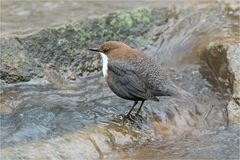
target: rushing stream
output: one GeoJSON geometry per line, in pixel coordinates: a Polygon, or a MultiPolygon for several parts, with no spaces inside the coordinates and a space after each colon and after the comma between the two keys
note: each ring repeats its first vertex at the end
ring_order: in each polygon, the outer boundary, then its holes
{"type": "MultiPolygon", "coordinates": [[[[174,82],[195,96],[195,98],[187,103],[172,97],[161,97],[159,103],[147,101],[141,113],[142,117],[135,117],[135,123],[122,119],[121,114],[125,114],[132,102],[121,99],[111,92],[103,78],[101,73],[69,82],[50,83],[45,79],[35,79],[28,82],[23,82],[15,84],[1,84],[1,110],[0,114],[1,130],[1,150],[0,159],[96,159],[100,158],[107,159],[182,159],[239,159],[239,126],[233,123],[228,124],[226,108],[231,92],[229,85],[220,84],[216,76],[210,69],[205,61],[204,52],[208,45],[212,42],[225,40],[230,43],[239,43],[238,21],[233,17],[223,17],[216,6],[210,10],[200,10],[192,13],[188,13],[176,22],[171,21],[154,30],[159,38],[143,49],[159,61],[168,71],[174,82]]],[[[21,15],[28,14],[28,11],[19,11],[21,15]]],[[[5,34],[12,31],[5,30],[5,34]]],[[[17,31],[13,28],[12,32],[17,31]]]]}

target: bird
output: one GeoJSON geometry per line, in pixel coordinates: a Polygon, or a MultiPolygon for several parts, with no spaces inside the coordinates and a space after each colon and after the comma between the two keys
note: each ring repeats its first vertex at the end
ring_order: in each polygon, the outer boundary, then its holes
{"type": "Polygon", "coordinates": [[[130,100],[134,101],[134,102],[127,114],[124,116],[130,117],[132,111],[139,101],[141,102],[140,106],[136,113],[138,116],[140,112],[143,105],[146,100],[159,101],[158,96],[172,96],[186,100],[190,100],[192,98],[192,94],[186,91],[175,84],[171,79],[166,69],[165,69],[155,60],[142,51],[132,48],[122,42],[118,41],[107,41],[101,45],[97,48],[89,48],[88,50],[100,53],[102,60],[102,68],[104,79],[106,80],[109,87],[116,95],[124,99],[130,100]]]}

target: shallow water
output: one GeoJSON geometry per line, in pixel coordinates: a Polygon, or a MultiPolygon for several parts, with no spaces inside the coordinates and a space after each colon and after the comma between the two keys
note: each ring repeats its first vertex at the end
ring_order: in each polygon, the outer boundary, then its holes
{"type": "Polygon", "coordinates": [[[227,129],[223,130],[211,130],[197,131],[197,133],[193,133],[199,135],[194,137],[193,139],[192,135],[188,135],[188,137],[176,140],[168,140],[148,142],[142,146],[136,148],[138,149],[132,151],[117,153],[108,159],[125,159],[129,160],[140,159],[138,160],[145,159],[157,160],[160,159],[239,159],[239,131],[239,126],[235,125],[230,125],[227,129]]]}
{"type": "MultiPolygon", "coordinates": [[[[226,113],[226,105],[231,94],[229,88],[224,88],[218,84],[217,77],[200,57],[206,47],[212,42],[225,40],[236,44],[239,40],[239,31],[234,29],[237,23],[233,15],[224,15],[224,6],[219,5],[209,9],[196,9],[194,13],[185,9],[179,20],[171,20],[163,26],[155,27],[154,32],[160,37],[146,48],[146,52],[157,58],[160,63],[167,68],[174,82],[194,95],[196,99],[191,102],[183,102],[171,97],[161,97],[159,103],[147,101],[143,108],[142,117],[135,117],[138,123],[125,122],[119,115],[127,111],[132,102],[118,98],[108,88],[101,74],[85,78],[75,82],[50,84],[44,79],[23,83],[1,86],[1,111],[0,115],[1,129],[1,159],[23,159],[27,158],[74,159],[81,157],[85,159],[95,159],[99,158],[112,159],[158,159],[163,158],[172,159],[176,158],[181,159],[208,158],[239,159],[239,125],[233,124],[227,126],[226,113]]],[[[65,2],[40,2],[45,8],[40,7],[38,15],[45,14],[48,4],[53,12],[59,13],[61,7],[66,6],[65,2]]],[[[75,2],[66,7],[74,15],[81,13],[85,10],[74,10],[74,7],[80,7],[83,3],[75,2]]],[[[25,17],[33,11],[22,9],[12,14],[25,17]]],[[[130,9],[113,2],[113,9],[130,9]]],[[[20,30],[11,28],[3,30],[3,35],[20,30]]],[[[52,23],[51,25],[61,23],[70,17],[65,17],[52,23]]],[[[30,29],[26,28],[23,22],[20,26],[29,31],[37,27],[29,25],[30,29]]],[[[83,13],[96,15],[94,7],[88,12],[83,13]]],[[[16,8],[24,6],[24,2],[15,3],[16,8]]],[[[27,3],[26,7],[36,8],[36,4],[27,3]]],[[[146,2],[131,4],[131,8],[146,2]]],[[[43,26],[46,26],[46,22],[42,22],[43,26]]],[[[95,2],[95,8],[99,7],[95,2]]],[[[148,4],[153,5],[158,2],[148,4]]],[[[99,14],[103,13],[99,9],[99,14]]]]}
{"type": "MultiPolygon", "coordinates": [[[[11,149],[17,147],[18,153],[23,153],[29,155],[25,152],[30,150],[38,155],[39,146],[51,143],[46,150],[51,150],[59,143],[57,139],[66,137],[72,141],[80,141],[80,146],[85,145],[83,137],[94,133],[101,138],[106,139],[110,137],[99,133],[110,130],[111,134],[115,137],[113,142],[108,140],[108,145],[120,146],[112,150],[110,155],[104,158],[120,157],[122,160],[122,153],[126,157],[132,158],[139,157],[146,151],[149,158],[159,159],[156,157],[171,157],[169,153],[176,152],[172,157],[185,156],[181,155],[186,152],[186,147],[190,148],[188,152],[194,152],[191,148],[192,145],[197,145],[202,138],[210,140],[213,137],[206,138],[204,133],[214,132],[217,136],[220,131],[216,131],[219,127],[224,129],[226,125],[222,109],[224,108],[225,100],[219,100],[217,95],[213,92],[211,85],[205,80],[202,77],[198,70],[200,65],[192,65],[183,68],[182,70],[170,70],[173,75],[178,78],[174,81],[189,85],[186,88],[197,96],[201,96],[198,109],[192,108],[191,104],[182,103],[176,99],[166,97],[160,98],[160,104],[153,102],[146,102],[142,113],[144,120],[139,122],[137,126],[128,122],[125,124],[119,116],[127,111],[132,102],[121,99],[115,96],[108,88],[103,78],[98,75],[93,77],[69,84],[51,85],[53,84],[31,84],[31,82],[13,85],[4,88],[2,94],[4,98],[2,103],[7,104],[10,110],[1,111],[1,144],[2,150],[5,156],[12,152],[11,149]],[[205,117],[212,104],[214,107],[206,119],[201,117],[205,117]],[[198,131],[202,128],[208,129],[210,127],[213,131],[198,131]],[[141,134],[135,140],[132,134],[141,134]],[[161,147],[161,154],[156,151],[161,147]],[[177,140],[175,148],[170,147],[175,144],[177,140]],[[174,107],[180,108],[176,111],[174,107]],[[175,151],[180,149],[181,153],[175,151]],[[202,112],[199,116],[197,112],[202,112]],[[185,137],[184,141],[180,137],[185,137]],[[128,152],[129,148],[132,152],[128,152]]],[[[91,153],[97,150],[87,145],[88,150],[86,153],[91,153]]],[[[72,142],[66,141],[62,147],[67,149],[72,142]]],[[[232,135],[232,130],[224,131],[235,139],[237,134],[232,135]]],[[[216,145],[222,147],[222,141],[218,140],[216,145]]],[[[52,155],[57,153],[50,151],[47,155],[52,155]]],[[[76,151],[72,151],[70,155],[74,155],[76,151]]],[[[102,146],[98,147],[102,150],[102,146]]],[[[186,156],[191,156],[187,153],[186,156]]]]}

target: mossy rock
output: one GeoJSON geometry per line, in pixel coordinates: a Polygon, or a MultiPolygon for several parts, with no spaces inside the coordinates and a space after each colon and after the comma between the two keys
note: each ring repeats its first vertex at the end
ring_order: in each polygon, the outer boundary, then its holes
{"type": "MultiPolygon", "coordinates": [[[[54,28],[47,28],[37,32],[26,35],[2,39],[0,43],[2,47],[1,56],[4,63],[1,65],[0,78],[6,82],[11,83],[23,81],[27,81],[35,77],[49,76],[49,70],[53,70],[58,74],[60,78],[67,77],[67,74],[70,72],[77,76],[87,75],[100,70],[101,66],[99,55],[90,53],[87,48],[99,45],[109,40],[115,40],[122,41],[130,45],[130,46],[139,48],[148,44],[148,38],[149,32],[153,28],[154,22],[153,18],[156,13],[147,8],[139,8],[130,12],[126,11],[113,13],[106,16],[91,20],[81,22],[76,20],[70,23],[54,28]]],[[[167,19],[167,10],[165,10],[166,14],[164,14],[163,19],[167,19]]]]}
{"type": "Polygon", "coordinates": [[[28,53],[18,42],[13,36],[12,38],[5,40],[7,39],[2,39],[1,42],[1,56],[0,75],[0,79],[1,79],[8,83],[19,82],[24,81],[28,81],[35,76],[41,77],[42,73],[41,66],[37,64],[37,62],[30,58],[29,59],[28,53]]]}

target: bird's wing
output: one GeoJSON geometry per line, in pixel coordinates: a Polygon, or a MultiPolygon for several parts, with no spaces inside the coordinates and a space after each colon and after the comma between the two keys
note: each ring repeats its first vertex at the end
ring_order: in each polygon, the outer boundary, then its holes
{"type": "Polygon", "coordinates": [[[115,87],[119,89],[117,90],[122,90],[121,92],[130,98],[141,99],[146,99],[158,101],[158,100],[150,91],[142,79],[136,74],[133,66],[128,64],[127,63],[122,61],[114,60],[115,61],[110,61],[108,64],[108,72],[110,80],[111,85],[116,85],[112,87],[115,87]]]}

